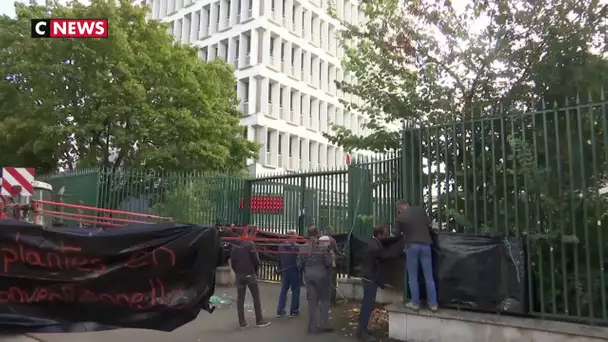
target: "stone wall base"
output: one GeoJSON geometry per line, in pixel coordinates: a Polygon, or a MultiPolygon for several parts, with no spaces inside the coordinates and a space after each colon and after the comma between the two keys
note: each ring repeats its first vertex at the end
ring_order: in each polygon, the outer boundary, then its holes
{"type": "Polygon", "coordinates": [[[402,341],[413,342],[551,342],[591,342],[608,341],[608,328],[530,318],[524,318],[492,314],[477,313],[445,309],[440,309],[436,314],[424,309],[418,312],[405,309],[402,304],[392,304],[385,307],[389,313],[389,337],[402,341]]]}

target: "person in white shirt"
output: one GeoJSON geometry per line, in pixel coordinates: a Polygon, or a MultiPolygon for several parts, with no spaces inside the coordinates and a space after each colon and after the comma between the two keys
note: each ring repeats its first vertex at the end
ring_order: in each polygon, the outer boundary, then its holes
{"type": "Polygon", "coordinates": [[[325,230],[323,235],[319,239],[319,245],[329,249],[332,257],[331,284],[331,300],[332,304],[335,304],[337,291],[336,289],[337,285],[337,277],[336,258],[341,255],[341,253],[334,238],[331,236],[335,234],[334,233],[332,226],[328,226],[325,230]]]}

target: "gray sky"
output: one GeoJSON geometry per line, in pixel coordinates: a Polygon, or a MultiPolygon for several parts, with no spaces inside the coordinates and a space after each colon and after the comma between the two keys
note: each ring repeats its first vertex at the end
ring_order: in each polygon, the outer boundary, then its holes
{"type": "Polygon", "coordinates": [[[10,0],[0,0],[0,15],[6,15],[13,16],[15,15],[14,2],[10,0]]]}

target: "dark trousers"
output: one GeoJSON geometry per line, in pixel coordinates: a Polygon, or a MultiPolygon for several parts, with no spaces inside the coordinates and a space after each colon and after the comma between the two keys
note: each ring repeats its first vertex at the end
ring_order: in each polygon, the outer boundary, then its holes
{"type": "Polygon", "coordinates": [[[304,275],[304,277],[306,284],[308,307],[308,332],[313,333],[321,330],[330,328],[329,314],[330,308],[330,286],[329,275],[312,277],[304,275]]]}
{"type": "Polygon", "coordinates": [[[256,323],[263,323],[263,317],[261,305],[260,294],[259,288],[256,275],[248,275],[236,274],[237,298],[237,308],[239,323],[241,325],[247,324],[244,313],[244,306],[246,290],[248,287],[253,299],[253,303],[256,319],[256,323]]]}
{"type": "Polygon", "coordinates": [[[277,315],[283,315],[286,313],[285,310],[287,298],[287,292],[291,289],[291,297],[290,314],[295,315],[299,314],[300,296],[301,283],[299,270],[296,268],[292,269],[286,270],[281,273],[281,286],[277,311],[277,315]]]}
{"type": "Polygon", "coordinates": [[[362,278],[363,292],[363,297],[361,305],[359,319],[358,324],[357,335],[360,336],[368,333],[368,324],[372,313],[374,309],[378,286],[375,282],[362,278]]]}

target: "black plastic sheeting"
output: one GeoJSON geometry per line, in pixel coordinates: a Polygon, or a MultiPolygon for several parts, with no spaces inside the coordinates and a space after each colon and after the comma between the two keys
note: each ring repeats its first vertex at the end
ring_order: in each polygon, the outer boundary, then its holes
{"type": "Polygon", "coordinates": [[[139,224],[110,229],[55,228],[48,230],[39,226],[13,220],[0,220],[0,253],[2,260],[0,267],[0,328],[4,332],[67,332],[101,330],[122,327],[171,331],[193,320],[203,310],[214,311],[208,302],[214,291],[216,269],[222,257],[219,237],[215,228],[176,223],[156,224],[139,224]]]}
{"type": "MultiPolygon", "coordinates": [[[[526,315],[525,257],[523,242],[517,238],[477,236],[466,234],[438,232],[432,231],[434,273],[440,307],[464,309],[482,312],[503,313],[521,315],[526,315]]],[[[388,285],[401,289],[405,288],[405,256],[403,253],[401,257],[381,262],[379,267],[383,268],[388,285]]],[[[351,276],[356,276],[360,273],[361,259],[366,247],[365,241],[353,236],[350,240],[351,276]]],[[[403,239],[393,237],[383,241],[385,248],[403,250],[403,239]]],[[[419,277],[421,299],[426,300],[426,294],[423,275],[421,270],[419,277]]],[[[337,241],[346,242],[347,236],[335,236],[337,241]]]]}

